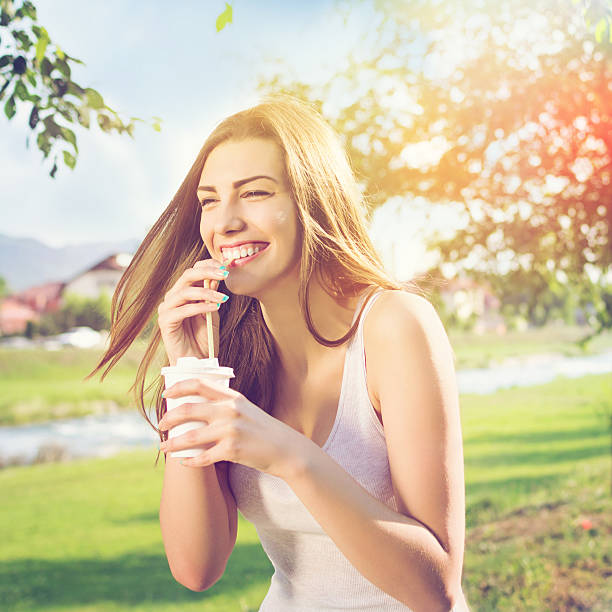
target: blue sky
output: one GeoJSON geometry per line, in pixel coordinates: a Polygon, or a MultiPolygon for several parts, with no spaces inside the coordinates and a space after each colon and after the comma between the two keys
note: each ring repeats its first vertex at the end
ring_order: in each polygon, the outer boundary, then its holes
{"type": "MultiPolygon", "coordinates": [[[[103,134],[97,127],[87,130],[76,127],[80,155],[74,172],[61,165],[55,180],[50,178],[39,149],[25,147],[29,109],[21,110],[10,122],[0,118],[0,165],[3,169],[2,210],[11,212],[0,219],[0,233],[36,238],[52,246],[143,237],[175,193],[210,130],[225,116],[258,102],[260,94],[255,87],[259,76],[280,73],[309,82],[323,81],[339,70],[349,53],[364,53],[376,22],[370,1],[339,3],[331,0],[287,1],[233,0],[234,22],[217,34],[214,20],[225,8],[224,0],[164,2],[37,0],[38,19],[61,48],[87,65],[73,67],[73,81],[95,88],[105,97],[105,102],[124,116],[162,117],[162,132],[138,123],[134,137],[103,134]]],[[[372,223],[373,238],[385,260],[424,259],[418,233],[419,206],[415,204],[410,211],[403,211],[400,225],[391,217],[397,214],[397,205],[378,212],[372,223]]]]}

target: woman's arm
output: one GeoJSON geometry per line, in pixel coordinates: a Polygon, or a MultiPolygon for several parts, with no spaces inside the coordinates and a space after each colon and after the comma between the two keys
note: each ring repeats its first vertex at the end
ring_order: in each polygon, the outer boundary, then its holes
{"type": "Polygon", "coordinates": [[[313,516],[351,563],[370,581],[417,612],[448,611],[458,602],[464,602],[460,588],[464,548],[465,512],[462,441],[457,388],[451,347],[443,327],[432,305],[421,297],[401,292],[390,292],[380,297],[369,318],[367,328],[368,369],[374,385],[373,391],[380,401],[393,484],[401,512],[397,513],[369,493],[317,445],[305,436],[285,479],[313,516]]]}
{"type": "Polygon", "coordinates": [[[160,523],[165,550],[171,572],[176,580],[191,590],[201,591],[210,587],[222,576],[236,540],[237,524],[237,511],[235,502],[227,482],[227,462],[221,462],[195,470],[180,465],[180,458],[167,457],[160,506],[160,523]]]}

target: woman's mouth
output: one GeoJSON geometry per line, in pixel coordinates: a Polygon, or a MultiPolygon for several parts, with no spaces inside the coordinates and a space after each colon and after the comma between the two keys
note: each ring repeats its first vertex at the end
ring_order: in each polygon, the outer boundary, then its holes
{"type": "Polygon", "coordinates": [[[247,264],[263,253],[269,246],[269,244],[259,244],[259,250],[250,255],[243,256],[245,257],[233,258],[236,256],[231,254],[224,255],[224,259],[228,261],[228,267],[231,268],[237,267],[241,267],[247,264]]]}

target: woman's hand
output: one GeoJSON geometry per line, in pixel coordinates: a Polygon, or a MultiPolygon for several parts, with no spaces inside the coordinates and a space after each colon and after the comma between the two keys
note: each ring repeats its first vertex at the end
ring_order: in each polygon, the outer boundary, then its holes
{"type": "Polygon", "coordinates": [[[222,264],[212,258],[196,262],[193,267],[186,270],[166,294],[163,301],[158,308],[158,324],[163,342],[171,366],[175,365],[179,357],[192,356],[203,358],[208,357],[208,342],[205,316],[207,312],[213,312],[213,326],[215,342],[215,355],[218,355],[219,321],[218,307],[227,296],[216,291],[220,281],[226,277],[225,271],[220,269],[222,264]],[[203,287],[205,279],[211,281],[210,288],[203,287]]]}
{"type": "Polygon", "coordinates": [[[202,421],[203,426],[161,443],[160,449],[165,452],[191,448],[202,448],[202,455],[182,461],[183,465],[200,467],[224,460],[242,464],[284,479],[295,466],[300,453],[300,446],[307,438],[281,421],[269,415],[236,390],[217,387],[195,379],[177,382],[164,392],[164,397],[178,397],[192,395],[201,397],[202,403],[186,403],[167,412],[159,423],[160,430],[167,430],[188,421],[202,421]]]}

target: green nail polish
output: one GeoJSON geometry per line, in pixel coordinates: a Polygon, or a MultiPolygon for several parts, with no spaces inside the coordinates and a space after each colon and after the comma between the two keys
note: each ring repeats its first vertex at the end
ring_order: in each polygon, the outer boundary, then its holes
{"type": "Polygon", "coordinates": [[[221,301],[224,302],[226,302],[229,298],[229,296],[225,295],[224,295],[221,301]]]}
{"type": "Polygon", "coordinates": [[[226,277],[229,275],[229,270],[228,272],[227,270],[223,272],[223,276],[226,277]]]}
{"type": "Polygon", "coordinates": [[[226,270],[227,269],[225,265],[224,265],[220,266],[221,271],[222,270],[226,270]]]}

